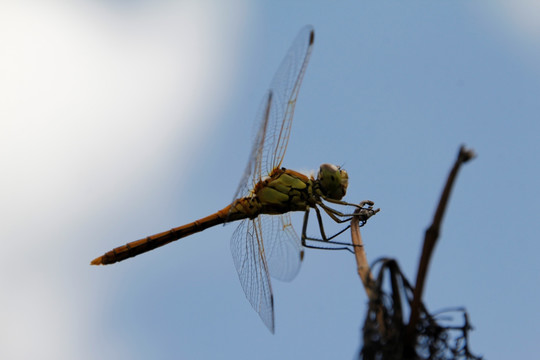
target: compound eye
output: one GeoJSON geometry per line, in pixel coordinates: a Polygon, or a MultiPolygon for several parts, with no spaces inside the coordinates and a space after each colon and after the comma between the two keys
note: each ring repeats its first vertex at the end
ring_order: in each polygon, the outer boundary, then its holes
{"type": "Polygon", "coordinates": [[[333,164],[322,164],[319,171],[318,178],[321,190],[323,193],[323,195],[331,199],[339,200],[345,195],[348,184],[348,175],[346,171],[333,164]]]}

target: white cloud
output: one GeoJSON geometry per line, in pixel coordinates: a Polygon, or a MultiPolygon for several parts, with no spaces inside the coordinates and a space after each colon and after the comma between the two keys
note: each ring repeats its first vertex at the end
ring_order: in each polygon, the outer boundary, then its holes
{"type": "MultiPolygon", "coordinates": [[[[211,97],[216,105],[230,74],[219,71],[215,58],[226,67],[234,52],[224,52],[242,26],[241,8],[231,3],[197,1],[179,2],[140,2],[130,3],[49,1],[32,3],[12,2],[0,4],[0,204],[2,250],[0,260],[1,296],[0,358],[81,358],[81,347],[73,345],[74,327],[84,336],[84,326],[92,315],[76,310],[75,304],[95,301],[83,286],[74,293],[72,276],[81,276],[66,270],[65,251],[66,234],[74,233],[84,217],[96,212],[105,198],[115,196],[132,177],[147,176],[143,163],[151,163],[165,147],[163,140],[183,126],[195,131],[193,118],[201,119],[212,114],[215,108],[202,108],[206,97],[211,97]],[[236,9],[225,18],[224,10],[236,9]]],[[[185,143],[192,141],[185,131],[185,143]]]]}
{"type": "Polygon", "coordinates": [[[510,43],[533,67],[538,67],[538,61],[540,57],[540,2],[533,0],[522,0],[508,1],[494,0],[496,1],[474,2],[468,4],[475,12],[479,17],[483,21],[496,31],[500,31],[500,35],[510,43]]]}
{"type": "Polygon", "coordinates": [[[514,1],[500,1],[496,2],[496,6],[498,6],[502,15],[503,13],[510,24],[511,24],[518,34],[531,40],[537,43],[540,36],[540,2],[533,0],[516,0],[514,1]]]}

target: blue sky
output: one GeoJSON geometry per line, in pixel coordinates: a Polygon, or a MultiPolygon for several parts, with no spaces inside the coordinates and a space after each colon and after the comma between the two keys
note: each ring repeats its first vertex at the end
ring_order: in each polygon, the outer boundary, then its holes
{"type": "MultiPolygon", "coordinates": [[[[431,219],[446,176],[461,144],[474,148],[479,155],[459,175],[428,276],[425,298],[429,310],[466,306],[475,329],[471,334],[472,349],[490,359],[523,358],[537,351],[540,272],[537,217],[540,137],[540,26],[538,5],[525,1],[455,2],[295,2],[266,3],[203,1],[78,1],[0,3],[0,210],[2,214],[0,265],[0,359],[91,359],[224,359],[353,358],[358,350],[366,300],[350,253],[308,250],[299,275],[292,283],[273,282],[277,334],[271,335],[246,300],[231,259],[228,242],[236,226],[217,227],[118,265],[95,268],[88,261],[113,247],[205,216],[230,202],[248,157],[256,111],[277,67],[299,30],[307,23],[315,27],[315,46],[297,104],[291,138],[284,164],[288,168],[308,171],[325,162],[342,164],[350,174],[348,201],[373,200],[383,210],[362,229],[368,258],[396,257],[410,279],[414,279],[424,230],[431,219]]],[[[294,225],[300,230],[301,216],[293,216],[294,225]]]]}

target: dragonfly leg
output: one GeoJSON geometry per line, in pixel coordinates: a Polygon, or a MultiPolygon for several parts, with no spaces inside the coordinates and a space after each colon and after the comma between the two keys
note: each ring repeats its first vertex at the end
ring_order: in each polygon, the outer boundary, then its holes
{"type": "MultiPolygon", "coordinates": [[[[322,241],[327,242],[329,242],[350,228],[350,225],[347,226],[333,235],[329,237],[327,237],[324,231],[324,227],[322,217],[320,211],[316,206],[315,208],[318,222],[321,234],[322,237],[322,241]]],[[[340,219],[336,218],[336,222],[341,223],[351,220],[351,218],[347,219],[340,219]]],[[[321,239],[315,239],[311,238],[308,240],[316,241],[320,241],[321,239]]],[[[335,243],[337,242],[332,242],[335,243]]]]}
{"type": "MultiPolygon", "coordinates": [[[[348,247],[346,246],[356,246],[352,244],[351,244],[341,247],[328,247],[311,245],[305,244],[304,246],[305,248],[323,250],[346,250],[354,254],[354,251],[348,247]]],[[[322,241],[319,239],[313,239],[315,240],[310,240],[313,241],[322,241]]],[[[329,242],[325,242],[323,243],[329,244],[333,244],[332,242],[328,243],[329,242]]]]}
{"type": "Polygon", "coordinates": [[[329,240],[326,236],[324,229],[324,227],[321,216],[320,211],[316,206],[315,208],[316,214],[319,226],[319,230],[323,241],[327,241],[329,240]]]}
{"type": "MultiPolygon", "coordinates": [[[[373,202],[369,201],[362,201],[360,204],[356,205],[355,213],[351,214],[347,214],[330,207],[325,204],[321,202],[318,203],[323,209],[334,221],[338,223],[349,222],[353,216],[358,216],[359,213],[361,222],[360,226],[363,226],[371,216],[375,215],[381,209],[373,209],[373,202]]],[[[350,205],[352,204],[345,203],[344,205],[350,205]]],[[[340,203],[336,201],[332,201],[335,203],[340,203]]]]}
{"type": "Polygon", "coordinates": [[[337,223],[342,223],[350,221],[352,219],[352,215],[346,214],[340,212],[335,209],[329,207],[321,202],[320,204],[319,204],[329,217],[337,223]]]}
{"type": "Polygon", "coordinates": [[[362,208],[366,206],[366,205],[371,208],[374,204],[374,202],[370,200],[366,200],[362,201],[358,204],[349,203],[342,200],[337,200],[325,197],[323,197],[324,200],[328,202],[340,205],[349,206],[357,208],[362,208]]]}
{"type": "MultiPolygon", "coordinates": [[[[330,250],[347,250],[354,253],[354,251],[350,248],[357,245],[342,242],[330,241],[350,228],[350,224],[330,237],[326,236],[322,218],[319,208],[315,205],[315,209],[319,226],[319,229],[322,239],[307,236],[307,226],[309,219],[309,214],[310,208],[308,207],[305,213],[301,240],[304,247],[308,248],[330,250]],[[307,244],[307,241],[319,242],[322,243],[336,245],[343,245],[340,247],[336,247],[318,246],[307,244]]],[[[360,226],[363,226],[371,216],[375,215],[381,209],[373,209],[374,202],[370,201],[363,201],[357,205],[335,200],[329,201],[330,202],[347,206],[354,206],[355,210],[354,214],[347,214],[339,211],[326,205],[322,201],[318,203],[328,216],[337,223],[342,224],[340,223],[350,222],[353,216],[360,216],[360,226]]]]}
{"type": "Polygon", "coordinates": [[[349,248],[354,244],[343,243],[341,242],[336,242],[330,241],[351,227],[349,225],[335,234],[329,237],[327,237],[325,233],[321,215],[319,209],[315,207],[317,218],[322,239],[307,236],[307,227],[309,219],[309,214],[310,208],[308,207],[306,211],[304,216],[304,220],[301,237],[302,245],[307,248],[329,250],[347,250],[353,253],[355,252],[349,248]],[[343,245],[342,247],[338,247],[318,246],[308,244],[307,241],[319,242],[327,244],[338,245],[343,245]]]}
{"type": "Polygon", "coordinates": [[[306,244],[307,235],[306,237],[307,230],[307,228],[309,217],[310,207],[308,205],[304,215],[304,219],[303,224],[301,238],[302,246],[307,247],[306,244]]]}

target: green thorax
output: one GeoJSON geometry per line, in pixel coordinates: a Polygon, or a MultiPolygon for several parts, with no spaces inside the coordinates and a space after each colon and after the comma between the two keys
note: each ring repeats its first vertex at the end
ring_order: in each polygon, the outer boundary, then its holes
{"type": "Polygon", "coordinates": [[[314,206],[313,197],[313,180],[306,176],[291,170],[281,169],[275,169],[269,176],[255,185],[249,196],[239,199],[234,203],[229,216],[240,219],[247,215],[247,217],[252,219],[261,214],[269,214],[273,215],[282,214],[292,211],[305,211],[308,205],[314,206]]]}
{"type": "Polygon", "coordinates": [[[292,211],[304,211],[309,207],[315,207],[323,200],[339,200],[345,195],[348,183],[348,176],[346,171],[334,165],[324,163],[320,168],[316,179],[292,170],[283,168],[274,170],[267,178],[258,182],[252,190],[250,195],[235,202],[233,213],[246,216],[253,219],[260,214],[283,214],[292,211]]]}
{"type": "Polygon", "coordinates": [[[254,189],[254,194],[261,206],[260,213],[271,214],[282,214],[291,211],[305,211],[308,205],[314,206],[313,179],[292,170],[282,169],[275,169],[268,178],[258,183],[254,189]]]}

